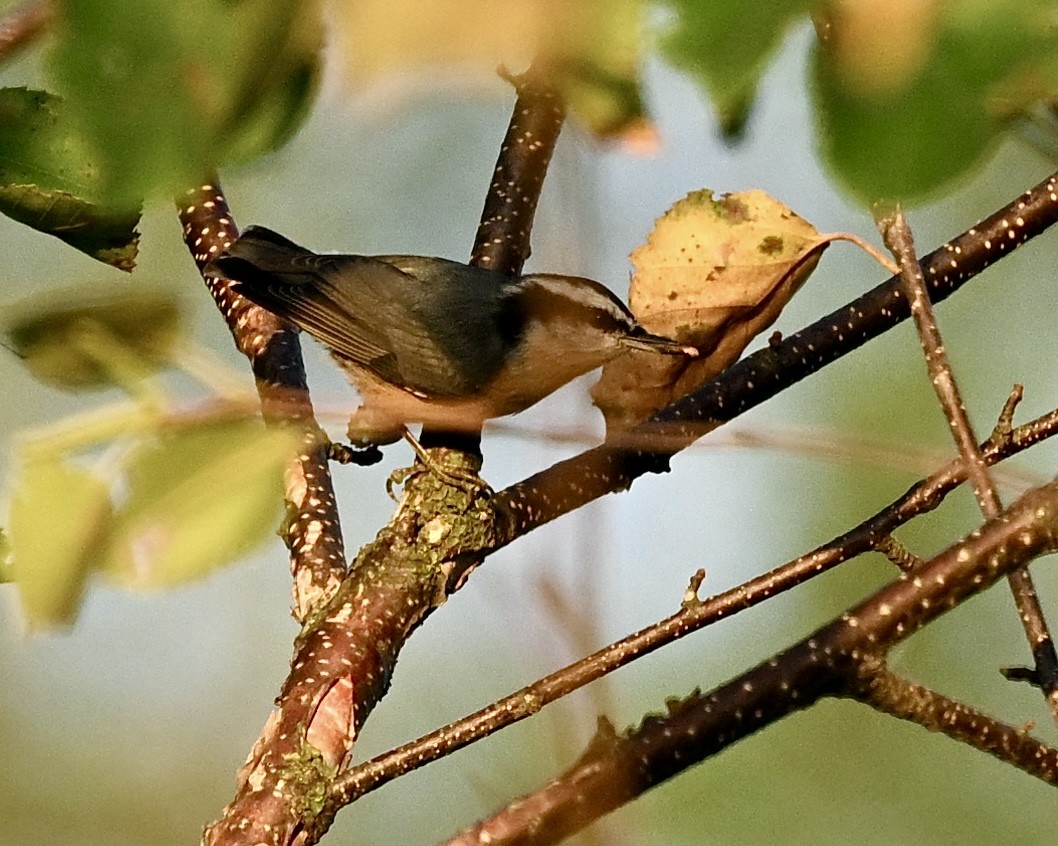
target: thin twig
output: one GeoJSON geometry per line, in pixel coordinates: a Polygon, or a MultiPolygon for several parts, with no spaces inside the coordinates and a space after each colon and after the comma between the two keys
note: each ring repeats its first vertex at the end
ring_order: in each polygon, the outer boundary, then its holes
{"type": "MultiPolygon", "coordinates": [[[[749,451],[755,454],[774,453],[863,468],[871,467],[896,473],[927,474],[950,457],[951,450],[937,445],[913,444],[893,438],[875,438],[860,432],[841,431],[820,426],[801,428],[755,422],[750,425],[724,427],[686,448],[685,452],[697,453],[734,450],[749,451]]],[[[541,426],[528,422],[489,422],[489,435],[538,444],[543,440],[549,445],[568,445],[589,448],[598,442],[598,428],[588,424],[563,427],[541,426]]],[[[1000,489],[1007,488],[1016,495],[1049,480],[1052,476],[1031,466],[992,466],[991,473],[1000,489]]]]}
{"type": "Polygon", "coordinates": [[[904,679],[882,664],[864,667],[864,681],[862,689],[853,693],[852,697],[878,710],[943,734],[1015,766],[1052,785],[1058,786],[1058,750],[1032,737],[1024,727],[1015,727],[930,689],[904,679]]]}
{"type": "MultiPolygon", "coordinates": [[[[955,606],[993,584],[1001,576],[1037,556],[1058,550],[1058,481],[1025,493],[1010,509],[932,559],[915,576],[903,576],[796,645],[707,694],[695,693],[680,702],[666,702],[666,714],[647,717],[639,727],[621,735],[605,729],[599,732],[577,762],[563,774],[446,843],[465,846],[555,843],[664,781],[760,729],[827,696],[848,696],[863,688],[862,668],[878,661],[893,646],[955,606]]],[[[1058,752],[1040,742],[989,751],[1051,784],[1058,783],[1058,752]]],[[[977,726],[983,740],[996,724],[990,720],[977,726]]]]}
{"type": "MultiPolygon", "coordinates": [[[[927,291],[921,268],[915,252],[912,234],[900,207],[880,218],[879,227],[900,268],[900,276],[925,357],[929,375],[959,451],[967,467],[978,504],[986,520],[995,517],[1001,510],[1002,504],[978,448],[977,441],[949,361],[927,291]]],[[[1024,569],[1010,573],[1008,581],[1035,660],[1037,675],[1052,711],[1053,718],[1058,722],[1058,656],[1030,574],[1024,569]]]]}
{"type": "Polygon", "coordinates": [[[969,469],[969,476],[980,508],[986,519],[992,519],[1003,508],[978,448],[978,444],[955,378],[928,295],[922,270],[915,252],[912,234],[901,209],[897,208],[890,214],[879,219],[879,226],[884,240],[896,259],[900,269],[900,278],[921,343],[930,379],[960,454],[969,469]]]}

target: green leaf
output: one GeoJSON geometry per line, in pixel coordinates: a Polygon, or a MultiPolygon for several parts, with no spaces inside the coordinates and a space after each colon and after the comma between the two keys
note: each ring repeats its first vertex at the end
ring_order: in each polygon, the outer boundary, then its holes
{"type": "Polygon", "coordinates": [[[14,580],[10,551],[10,544],[6,535],[2,529],[0,529],[0,583],[7,583],[14,580]]]}
{"type": "Polygon", "coordinates": [[[57,85],[103,164],[102,179],[108,197],[124,202],[162,193],[168,196],[197,183],[221,162],[252,157],[280,145],[292,135],[305,115],[318,78],[322,26],[318,5],[314,0],[135,0],[58,0],[51,68],[57,85]]]}
{"type": "Polygon", "coordinates": [[[87,576],[96,562],[100,539],[105,536],[112,514],[107,486],[93,474],[63,462],[59,457],[28,459],[14,483],[11,510],[11,567],[26,617],[32,628],[72,623],[78,611],[87,576]]]}
{"type": "Polygon", "coordinates": [[[99,164],[88,152],[83,138],[71,122],[61,99],[47,93],[20,88],[0,89],[0,212],[39,231],[55,236],[94,258],[127,271],[134,267],[138,246],[139,205],[110,205],[100,202],[102,187],[99,177],[99,164]]]}
{"type": "Polygon", "coordinates": [[[521,72],[532,60],[536,74],[546,74],[548,83],[561,92],[570,112],[594,134],[608,136],[637,135],[645,122],[638,72],[643,62],[645,0],[579,0],[560,4],[550,0],[523,0],[505,4],[490,0],[362,0],[332,5],[337,20],[335,46],[346,49],[342,64],[352,85],[383,74],[399,74],[436,66],[477,67],[492,73],[498,65],[521,72]]]}
{"type": "Polygon", "coordinates": [[[5,333],[9,344],[35,377],[53,386],[68,390],[95,389],[117,386],[124,387],[166,365],[181,331],[181,315],[177,303],[171,298],[156,294],[136,293],[108,299],[96,297],[94,302],[56,302],[54,295],[18,304],[7,314],[5,333]]]}
{"type": "Polygon", "coordinates": [[[820,21],[821,43],[814,52],[812,67],[823,155],[836,174],[854,196],[868,203],[880,200],[906,202],[926,199],[979,162],[994,149],[1007,125],[1035,102],[1058,93],[1058,30],[1053,23],[1058,4],[1003,0],[951,0],[947,3],[909,5],[908,15],[894,17],[892,4],[840,4],[830,7],[833,15],[820,21]]]}
{"type": "Polygon", "coordinates": [[[139,588],[166,587],[198,579],[237,560],[274,533],[281,512],[283,472],[297,445],[293,432],[267,429],[250,420],[197,426],[166,435],[154,443],[141,446],[127,461],[128,499],[118,512],[115,530],[106,553],[106,571],[120,581],[139,588]]]}
{"type": "Polygon", "coordinates": [[[664,54],[671,63],[695,77],[711,97],[723,132],[730,137],[741,133],[755,98],[758,85],[770,58],[793,23],[804,17],[813,4],[808,0],[762,0],[749,4],[741,0],[668,0],[665,5],[673,10],[677,19],[664,34],[661,44],[664,54]]]}
{"type": "Polygon", "coordinates": [[[648,122],[640,91],[639,68],[643,60],[642,0],[582,0],[565,7],[564,33],[549,46],[555,53],[549,58],[557,69],[556,85],[562,93],[570,112],[594,134],[600,136],[634,135],[648,122]]]}

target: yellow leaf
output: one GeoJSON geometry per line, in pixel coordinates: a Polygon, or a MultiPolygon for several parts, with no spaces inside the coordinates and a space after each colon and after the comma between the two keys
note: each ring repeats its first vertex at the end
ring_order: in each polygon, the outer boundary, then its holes
{"type": "Polygon", "coordinates": [[[815,227],[759,189],[716,197],[709,189],[690,193],[658,219],[646,242],[631,253],[634,270],[629,297],[630,308],[647,330],[689,343],[701,351],[698,359],[664,357],[643,353],[629,354],[608,364],[591,395],[613,429],[634,424],[710,379],[738,358],[750,341],[770,325],[815,267],[820,250],[806,257],[821,238],[815,227]]]}
{"type": "Polygon", "coordinates": [[[78,611],[88,574],[95,565],[100,542],[110,527],[112,508],[106,483],[89,473],[54,456],[26,461],[14,482],[11,512],[11,570],[18,588],[24,613],[31,627],[37,628],[72,623],[78,611]]]}
{"type": "Polygon", "coordinates": [[[283,473],[299,444],[296,430],[266,429],[254,421],[238,420],[203,424],[166,432],[156,440],[142,442],[127,458],[125,473],[128,496],[114,515],[114,525],[99,567],[122,584],[138,588],[165,588],[200,579],[244,556],[273,535],[281,513],[283,473]]]}

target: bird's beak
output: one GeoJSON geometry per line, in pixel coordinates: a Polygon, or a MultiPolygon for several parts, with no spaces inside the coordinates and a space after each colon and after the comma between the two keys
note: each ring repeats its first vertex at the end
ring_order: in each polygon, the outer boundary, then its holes
{"type": "Polygon", "coordinates": [[[622,345],[629,349],[642,350],[665,354],[680,355],[691,357],[698,357],[698,350],[692,346],[686,345],[674,340],[644,332],[638,334],[625,336],[622,340],[622,345]]]}

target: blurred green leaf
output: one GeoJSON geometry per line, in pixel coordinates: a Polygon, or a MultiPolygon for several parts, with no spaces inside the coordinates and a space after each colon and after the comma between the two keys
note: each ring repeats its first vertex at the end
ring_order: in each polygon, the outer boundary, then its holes
{"type": "Polygon", "coordinates": [[[1058,28],[1054,24],[1058,6],[1053,0],[1034,4],[1018,0],[951,0],[945,3],[919,4],[902,17],[895,17],[890,3],[831,3],[831,15],[818,21],[821,41],[814,52],[812,70],[823,154],[836,175],[855,196],[864,201],[924,199],[979,162],[994,148],[1009,122],[1039,100],[1058,94],[1058,28]]]}
{"type": "Polygon", "coordinates": [[[558,71],[556,83],[572,113],[594,134],[600,136],[634,135],[647,121],[640,88],[639,68],[643,59],[643,3],[639,0],[593,0],[569,5],[565,10],[564,34],[545,48],[558,71]]]}
{"type": "Polygon", "coordinates": [[[182,0],[176,3],[163,0],[58,0],[51,67],[56,83],[103,164],[102,179],[108,197],[124,203],[160,193],[171,194],[196,184],[221,162],[246,159],[277,147],[291,136],[305,116],[318,79],[322,26],[317,0],[182,0]]]}
{"type": "Polygon", "coordinates": [[[808,0],[761,0],[755,3],[746,3],[739,0],[668,0],[665,4],[677,17],[661,41],[663,53],[673,65],[689,73],[698,80],[712,99],[723,133],[728,136],[736,136],[741,133],[755,98],[758,85],[769,60],[786,32],[794,22],[804,17],[813,4],[808,0]]]}
{"type": "Polygon", "coordinates": [[[11,564],[10,545],[7,536],[1,528],[0,531],[0,583],[5,583],[13,581],[14,575],[11,564]]]}
{"type": "Polygon", "coordinates": [[[562,92],[570,112],[594,134],[604,136],[638,135],[645,121],[638,74],[645,54],[644,20],[646,0],[579,0],[573,4],[547,0],[434,0],[428,4],[415,0],[359,0],[355,3],[334,3],[338,48],[344,48],[343,66],[352,86],[362,85],[366,79],[436,66],[481,68],[490,73],[499,65],[518,73],[533,62],[536,72],[547,74],[549,83],[562,92]]]}
{"type": "Polygon", "coordinates": [[[217,424],[201,425],[163,436],[157,442],[143,445],[130,456],[127,463],[128,500],[118,511],[115,530],[106,554],[106,571],[128,585],[140,588],[167,587],[200,578],[237,560],[274,533],[281,513],[283,472],[297,445],[293,432],[264,428],[254,420],[217,424]]]}
{"type": "Polygon", "coordinates": [[[53,294],[15,306],[5,319],[5,333],[9,344],[35,377],[53,386],[69,390],[127,387],[132,382],[166,365],[182,328],[180,310],[175,300],[158,294],[136,293],[96,302],[57,302],[53,294]]]}
{"type": "Polygon", "coordinates": [[[127,271],[134,267],[138,244],[138,204],[119,206],[102,203],[98,163],[88,152],[83,138],[71,122],[61,99],[47,93],[20,88],[0,89],[0,212],[41,232],[55,236],[94,258],[127,271]]]}
{"type": "Polygon", "coordinates": [[[71,623],[76,617],[88,573],[95,564],[100,540],[104,537],[113,516],[107,486],[92,474],[63,462],[61,458],[48,456],[28,459],[14,481],[11,511],[11,566],[26,617],[32,628],[71,623]]]}

